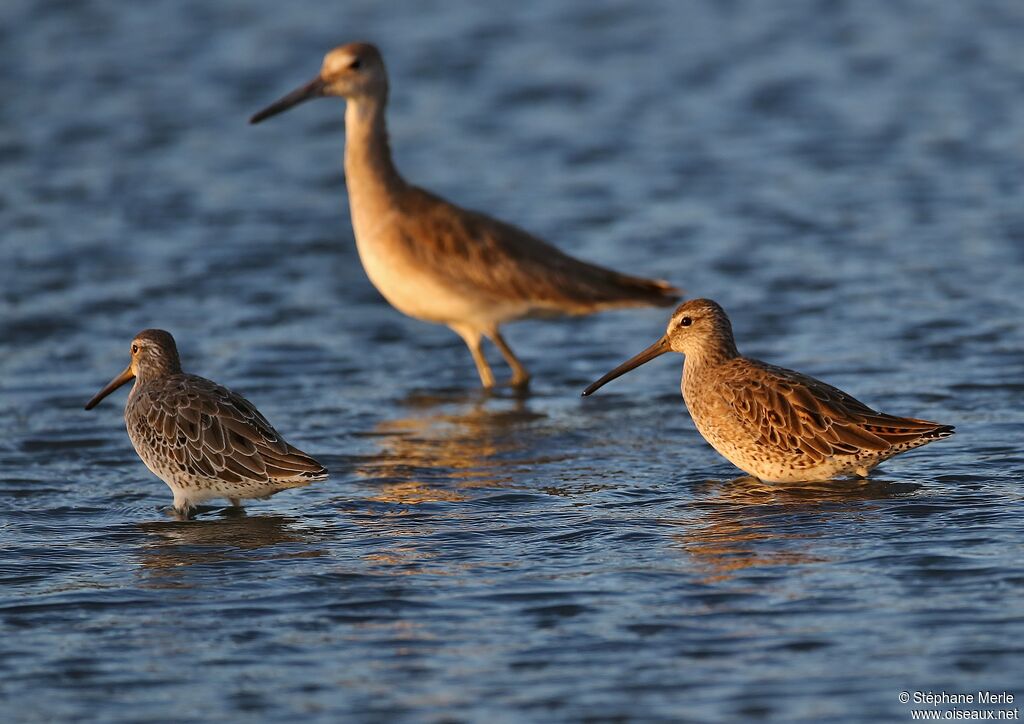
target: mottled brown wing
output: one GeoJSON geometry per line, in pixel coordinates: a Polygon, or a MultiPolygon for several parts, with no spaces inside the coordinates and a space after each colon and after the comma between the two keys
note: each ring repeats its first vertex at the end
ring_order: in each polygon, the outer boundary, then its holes
{"type": "Polygon", "coordinates": [[[741,357],[722,367],[716,389],[721,398],[735,414],[735,418],[761,443],[788,453],[801,453],[814,461],[822,461],[833,455],[852,454],[864,451],[882,454],[894,448],[904,449],[924,440],[949,434],[953,428],[930,421],[892,416],[874,410],[841,390],[806,375],[741,357]]]}
{"type": "Polygon", "coordinates": [[[189,375],[175,375],[167,379],[164,385],[149,393],[145,417],[159,442],[166,445],[176,461],[201,474],[231,483],[246,481],[282,483],[292,481],[298,483],[321,479],[326,476],[326,470],[313,458],[287,443],[256,408],[243,397],[205,378],[189,375]]]}
{"type": "Polygon", "coordinates": [[[604,307],[651,305],[670,306],[676,302],[682,292],[666,282],[630,276],[576,259],[519,228],[479,213],[460,208],[422,189],[411,187],[402,201],[407,207],[401,217],[401,233],[410,252],[453,286],[461,286],[475,294],[485,293],[498,301],[530,302],[541,311],[568,313],[588,313],[604,307]]]}

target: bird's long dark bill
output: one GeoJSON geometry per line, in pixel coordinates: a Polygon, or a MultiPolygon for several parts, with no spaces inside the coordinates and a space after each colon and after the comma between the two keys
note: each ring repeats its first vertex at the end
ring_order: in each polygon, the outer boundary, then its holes
{"type": "Polygon", "coordinates": [[[125,370],[112,380],[101,390],[85,405],[85,409],[89,410],[94,407],[107,396],[134,378],[134,374],[130,365],[125,370]]]}
{"type": "Polygon", "coordinates": [[[311,99],[324,96],[324,81],[318,76],[317,78],[283,97],[252,116],[250,120],[250,124],[256,124],[270,117],[285,111],[294,106],[311,99]]]}
{"type": "Polygon", "coordinates": [[[672,350],[667,338],[664,337],[635,356],[615,368],[587,387],[583,392],[582,396],[588,396],[609,382],[642,365],[672,350]]]}

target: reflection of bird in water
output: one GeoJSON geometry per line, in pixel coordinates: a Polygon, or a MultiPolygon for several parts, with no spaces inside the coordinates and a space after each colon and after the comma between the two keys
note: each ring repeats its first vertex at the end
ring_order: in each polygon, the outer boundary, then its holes
{"type": "MultiPolygon", "coordinates": [[[[355,471],[375,492],[364,498],[372,504],[350,514],[349,521],[387,542],[364,558],[385,567],[389,575],[409,575],[429,572],[438,576],[493,565],[494,561],[458,561],[438,557],[437,547],[429,538],[439,532],[464,531],[471,534],[495,523],[492,506],[432,505],[428,514],[418,515],[412,506],[459,501],[524,488],[520,475],[535,481],[539,465],[567,458],[566,454],[548,455],[535,452],[552,430],[545,415],[531,411],[522,397],[514,399],[490,397],[481,394],[448,396],[433,394],[412,394],[401,404],[407,415],[380,422],[370,434],[379,451],[365,460],[355,471]]],[[[530,486],[526,493],[559,493],[555,488],[530,486]]]]}
{"type": "Polygon", "coordinates": [[[137,529],[148,537],[136,552],[142,567],[150,576],[150,585],[154,587],[191,585],[181,577],[191,565],[241,559],[254,560],[254,556],[264,560],[285,558],[297,555],[312,557],[320,555],[320,551],[312,551],[307,548],[315,539],[315,532],[301,529],[299,520],[288,516],[250,516],[237,514],[206,520],[202,526],[180,522],[149,522],[138,525],[137,529]],[[303,552],[299,554],[277,550],[277,546],[296,543],[305,544],[303,552]]]}
{"type": "Polygon", "coordinates": [[[382,502],[405,503],[463,500],[465,488],[508,487],[514,469],[538,463],[539,459],[528,459],[515,455],[524,446],[520,435],[545,416],[529,411],[523,399],[485,401],[477,397],[448,398],[415,394],[406,400],[405,407],[412,412],[408,416],[381,421],[372,432],[380,448],[379,453],[358,468],[357,475],[374,481],[379,487],[379,493],[371,499],[382,502]]]}
{"type": "Polygon", "coordinates": [[[815,521],[827,522],[833,517],[855,510],[866,511],[865,501],[883,500],[906,495],[921,485],[855,480],[784,484],[764,483],[754,477],[745,476],[726,482],[710,482],[705,489],[695,491],[697,498],[686,507],[697,512],[696,518],[666,522],[679,525],[681,531],[671,537],[708,573],[706,581],[725,580],[744,569],[774,566],[792,566],[827,561],[812,543],[817,536],[815,521]]]}

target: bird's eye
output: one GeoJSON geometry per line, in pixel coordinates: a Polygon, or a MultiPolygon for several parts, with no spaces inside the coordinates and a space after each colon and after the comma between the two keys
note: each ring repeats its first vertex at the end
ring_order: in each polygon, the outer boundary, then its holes
{"type": "Polygon", "coordinates": [[[679,326],[684,327],[688,327],[692,325],[692,318],[687,316],[680,319],[679,326]]]}
{"type": "Polygon", "coordinates": [[[139,346],[137,344],[133,344],[131,348],[132,355],[133,354],[137,354],[139,350],[139,346]]]}
{"type": "Polygon", "coordinates": [[[350,70],[358,70],[361,66],[361,58],[354,58],[348,66],[350,70]]]}

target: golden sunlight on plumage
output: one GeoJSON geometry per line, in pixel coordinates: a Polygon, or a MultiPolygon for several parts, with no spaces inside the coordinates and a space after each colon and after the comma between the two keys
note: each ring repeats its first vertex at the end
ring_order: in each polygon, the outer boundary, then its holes
{"type": "Polygon", "coordinates": [[[390,304],[410,317],[451,327],[468,345],[484,387],[492,387],[496,381],[482,350],[484,336],[493,342],[513,371],[512,385],[526,385],[530,375],[499,332],[503,323],[531,317],[587,314],[607,309],[640,306],[671,306],[682,293],[667,282],[626,275],[573,258],[522,229],[483,214],[457,206],[421,188],[407,183],[393,164],[385,122],[389,82],[380,51],[367,43],[351,43],[328,52],[318,77],[251,117],[254,124],[312,98],[332,96],[346,99],[345,177],[358,254],[369,279],[390,304]]]}
{"type": "Polygon", "coordinates": [[[698,431],[720,454],[742,470],[764,481],[787,482],[824,480],[846,476],[865,477],[876,466],[894,455],[952,435],[953,426],[914,418],[899,417],[876,411],[844,392],[812,377],[741,356],[736,347],[729,318],[718,304],[705,298],[685,302],[672,314],[665,336],[591,385],[582,394],[589,395],[613,379],[667,352],[677,352],[685,355],[682,383],[683,398],[698,431]]]}

